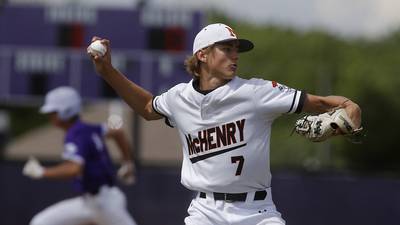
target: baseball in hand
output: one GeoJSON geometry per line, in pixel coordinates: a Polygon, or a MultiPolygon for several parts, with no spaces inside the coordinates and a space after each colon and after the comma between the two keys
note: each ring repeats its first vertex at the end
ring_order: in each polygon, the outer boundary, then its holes
{"type": "Polygon", "coordinates": [[[104,56],[106,52],[107,51],[106,46],[103,45],[100,40],[95,40],[97,41],[92,42],[87,49],[87,53],[92,55],[93,56],[104,56]]]}

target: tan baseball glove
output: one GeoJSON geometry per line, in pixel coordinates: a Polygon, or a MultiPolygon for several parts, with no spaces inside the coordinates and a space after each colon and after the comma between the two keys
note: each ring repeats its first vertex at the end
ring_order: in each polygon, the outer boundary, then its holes
{"type": "Polygon", "coordinates": [[[347,139],[353,143],[360,143],[362,135],[363,127],[356,128],[354,124],[347,114],[343,108],[338,108],[326,113],[321,114],[313,116],[307,115],[296,121],[294,131],[299,134],[314,142],[320,142],[325,140],[333,136],[340,135],[344,135],[347,139]]]}

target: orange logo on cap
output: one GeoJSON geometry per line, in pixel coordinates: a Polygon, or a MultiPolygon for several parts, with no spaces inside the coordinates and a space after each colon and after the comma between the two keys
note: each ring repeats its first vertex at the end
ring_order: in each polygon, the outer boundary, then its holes
{"type": "Polygon", "coordinates": [[[226,26],[225,28],[229,30],[227,31],[229,31],[231,36],[236,38],[236,34],[234,32],[232,28],[226,26]]]}

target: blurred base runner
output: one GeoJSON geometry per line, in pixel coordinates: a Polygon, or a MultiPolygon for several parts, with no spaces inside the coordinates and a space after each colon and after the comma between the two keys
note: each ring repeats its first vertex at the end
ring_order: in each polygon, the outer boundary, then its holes
{"type": "Polygon", "coordinates": [[[132,219],[126,209],[126,201],[125,197],[118,188],[103,186],[97,195],[92,195],[88,194],[59,202],[47,208],[35,216],[29,225],[90,225],[94,224],[99,225],[118,225],[122,224],[127,225],[137,225],[132,219]]]}

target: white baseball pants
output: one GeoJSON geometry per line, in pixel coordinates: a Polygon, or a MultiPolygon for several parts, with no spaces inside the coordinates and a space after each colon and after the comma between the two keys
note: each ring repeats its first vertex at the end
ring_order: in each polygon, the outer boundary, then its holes
{"type": "Polygon", "coordinates": [[[126,196],[116,187],[102,186],[97,195],[90,195],[88,194],[65,200],[48,207],[33,217],[29,225],[81,225],[85,224],[108,225],[137,225],[133,219],[129,214],[126,207],[126,196]]]}
{"type": "Polygon", "coordinates": [[[267,191],[267,196],[265,200],[254,200],[254,192],[248,192],[245,202],[230,202],[222,200],[213,200],[213,193],[206,193],[206,198],[199,197],[199,193],[192,201],[188,209],[189,216],[185,218],[185,224],[188,225],[285,225],[285,221],[281,218],[281,214],[277,211],[273,202],[272,201],[271,190],[270,188],[265,190],[267,191]]]}

